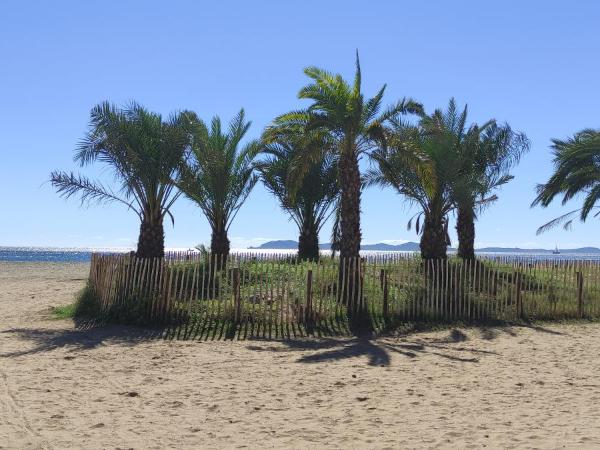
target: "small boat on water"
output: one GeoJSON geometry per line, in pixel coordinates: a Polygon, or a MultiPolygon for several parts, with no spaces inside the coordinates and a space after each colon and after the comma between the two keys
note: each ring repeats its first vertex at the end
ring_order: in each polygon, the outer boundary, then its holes
{"type": "Polygon", "coordinates": [[[560,254],[560,250],[559,252],[558,246],[556,246],[552,253],[556,255],[560,254]]]}

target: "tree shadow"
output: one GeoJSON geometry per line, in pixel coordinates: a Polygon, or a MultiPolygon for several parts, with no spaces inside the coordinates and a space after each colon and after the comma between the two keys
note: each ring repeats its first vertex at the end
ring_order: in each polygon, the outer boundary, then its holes
{"type": "MultiPolygon", "coordinates": [[[[480,357],[497,353],[465,345],[469,338],[465,332],[458,328],[452,328],[446,337],[431,339],[420,339],[417,330],[408,330],[397,336],[398,341],[393,341],[389,338],[377,338],[372,334],[361,335],[352,337],[297,337],[296,333],[287,333],[288,338],[280,341],[267,336],[253,340],[253,344],[247,346],[248,350],[261,351],[286,352],[295,351],[314,352],[301,356],[297,361],[301,363],[316,363],[363,357],[367,358],[367,364],[371,366],[389,366],[391,360],[390,353],[396,353],[411,359],[426,355],[430,355],[453,361],[477,363],[480,357]],[[285,346],[273,345],[258,345],[262,342],[281,342],[285,346]]],[[[155,339],[183,339],[216,340],[237,338],[231,333],[236,327],[222,323],[207,327],[206,333],[202,332],[197,337],[195,328],[198,324],[192,324],[181,333],[180,325],[174,324],[152,328],[127,325],[109,324],[100,321],[76,319],[74,329],[28,328],[14,328],[1,331],[2,334],[14,334],[20,339],[31,341],[34,345],[31,349],[1,353],[0,358],[16,357],[50,351],[61,348],[67,348],[69,352],[92,349],[106,344],[135,345],[143,341],[155,339]]],[[[479,331],[481,339],[488,340],[496,339],[502,332],[512,337],[519,336],[515,330],[521,327],[544,333],[555,335],[569,335],[528,321],[501,325],[495,323],[476,326],[470,329],[479,331]]],[[[246,339],[246,334],[238,333],[237,339],[246,339]]],[[[277,336],[287,336],[282,333],[277,336]]]]}
{"type": "Polygon", "coordinates": [[[538,332],[555,335],[568,336],[568,333],[551,329],[540,325],[530,321],[521,321],[519,322],[512,322],[488,324],[480,325],[476,327],[479,332],[481,338],[485,340],[494,340],[503,333],[513,337],[518,337],[517,329],[521,328],[526,328],[538,332]]]}
{"type": "Polygon", "coordinates": [[[4,353],[0,353],[0,358],[16,357],[46,352],[61,348],[68,348],[70,352],[93,349],[106,344],[134,345],[143,341],[162,337],[164,333],[162,330],[120,325],[107,325],[93,321],[78,323],[75,329],[18,328],[4,329],[1,333],[15,335],[19,338],[33,342],[34,346],[30,349],[4,353]]]}
{"type": "Polygon", "coordinates": [[[559,335],[568,336],[568,334],[563,332],[558,331],[547,328],[529,321],[527,321],[521,324],[520,325],[520,326],[539,332],[555,335],[559,335]]]}
{"type": "Polygon", "coordinates": [[[284,347],[272,345],[270,346],[250,345],[246,346],[247,349],[257,351],[282,352],[307,351],[325,351],[302,356],[298,360],[298,362],[309,363],[314,363],[353,358],[364,356],[368,356],[368,365],[375,366],[386,366],[390,364],[389,353],[369,339],[359,338],[322,338],[320,339],[298,339],[281,341],[284,347]]]}
{"type": "Polygon", "coordinates": [[[246,349],[257,351],[288,352],[301,351],[314,353],[300,356],[296,361],[300,363],[318,363],[363,357],[367,357],[367,366],[389,366],[391,362],[390,352],[396,353],[411,359],[421,356],[430,355],[449,360],[459,362],[478,363],[480,357],[498,354],[495,352],[457,345],[466,340],[466,335],[459,330],[453,330],[447,339],[428,342],[416,339],[412,340],[403,339],[398,342],[390,342],[386,339],[374,339],[357,337],[353,338],[303,339],[281,341],[284,347],[272,345],[268,346],[249,344],[246,349]],[[466,357],[456,356],[454,352],[471,355],[466,357]]]}

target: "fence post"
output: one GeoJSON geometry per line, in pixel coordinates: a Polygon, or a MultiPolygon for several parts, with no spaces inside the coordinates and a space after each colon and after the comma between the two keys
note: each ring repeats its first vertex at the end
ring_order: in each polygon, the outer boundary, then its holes
{"type": "Polygon", "coordinates": [[[522,319],[524,314],[523,315],[524,311],[522,302],[521,289],[521,274],[518,270],[514,272],[515,278],[516,295],[517,317],[522,319]]]}
{"type": "Polygon", "coordinates": [[[234,267],[233,270],[233,284],[234,306],[234,318],[236,323],[239,323],[241,320],[241,308],[240,283],[240,276],[239,267],[234,267]]]}
{"type": "Polygon", "coordinates": [[[364,278],[366,266],[366,261],[364,257],[361,257],[360,260],[360,278],[359,276],[360,283],[358,287],[358,295],[359,313],[363,316],[368,309],[364,303],[364,278]]]}
{"type": "Polygon", "coordinates": [[[381,269],[380,273],[380,277],[382,285],[383,291],[383,313],[384,319],[386,322],[389,318],[389,314],[388,293],[388,285],[387,274],[385,270],[386,269],[381,269]]]}
{"type": "Polygon", "coordinates": [[[494,300],[497,296],[498,280],[498,273],[499,272],[495,271],[493,273],[493,294],[494,300]]]}
{"type": "Polygon", "coordinates": [[[313,318],[312,297],[312,276],[313,274],[311,268],[307,272],[306,298],[305,319],[306,323],[312,322],[313,318]]]}
{"type": "Polygon", "coordinates": [[[584,314],[583,307],[583,272],[579,271],[577,272],[576,273],[577,289],[578,309],[578,315],[580,319],[583,318],[584,314]]]}

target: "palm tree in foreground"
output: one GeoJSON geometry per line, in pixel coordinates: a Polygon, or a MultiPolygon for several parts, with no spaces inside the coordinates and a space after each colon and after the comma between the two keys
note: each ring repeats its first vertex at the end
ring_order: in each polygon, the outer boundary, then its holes
{"type": "Polygon", "coordinates": [[[564,229],[569,229],[578,213],[581,221],[585,222],[591,212],[596,211],[592,216],[597,217],[600,213],[597,203],[600,199],[600,130],[585,129],[566,140],[552,139],[554,172],[546,183],[538,185],[537,190],[538,195],[532,203],[532,207],[539,204],[543,207],[549,206],[556,196],[562,194],[562,201],[563,205],[579,194],[585,195],[582,207],[571,211],[556,218],[538,228],[537,235],[562,224],[564,229]]]}
{"type": "MultiPolygon", "coordinates": [[[[364,155],[370,155],[380,144],[380,140],[383,136],[383,125],[391,117],[400,113],[413,113],[421,111],[421,105],[409,99],[404,99],[380,114],[385,85],[371,99],[365,99],[361,90],[361,70],[357,53],[354,81],[351,85],[339,75],[314,67],[308,67],[303,71],[313,81],[301,89],[298,95],[301,99],[311,100],[312,104],[305,110],[292,112],[279,117],[275,121],[275,126],[286,124],[296,124],[305,126],[310,130],[323,130],[329,133],[334,144],[328,150],[337,156],[340,191],[340,257],[348,261],[359,256],[361,240],[360,212],[361,204],[361,177],[359,167],[359,159],[364,155]]],[[[350,310],[354,309],[360,290],[358,286],[359,269],[356,265],[346,273],[346,296],[350,310]]],[[[312,161],[319,159],[316,155],[307,153],[303,159],[306,172],[312,161]]],[[[313,152],[318,153],[324,151],[315,148],[313,152]]]]}
{"type": "Polygon", "coordinates": [[[319,132],[306,132],[301,126],[288,130],[283,130],[279,133],[266,133],[263,152],[268,158],[257,165],[266,188],[277,197],[281,206],[290,216],[299,229],[298,257],[302,259],[319,260],[319,232],[331,213],[339,195],[339,189],[337,179],[337,160],[330,154],[324,151],[318,160],[311,165],[301,180],[294,180],[294,168],[296,163],[311,146],[315,146],[322,150],[327,147],[327,135],[319,132]]]}
{"type": "Polygon", "coordinates": [[[97,162],[105,163],[112,169],[119,188],[117,192],[97,181],[93,181],[82,175],[66,172],[56,171],[51,173],[51,182],[61,196],[67,198],[79,193],[82,203],[99,202],[117,202],[125,205],[137,214],[141,222],[136,255],[140,257],[164,257],[164,236],[163,219],[167,214],[174,220],[169,210],[180,194],[170,182],[177,172],[188,144],[187,113],[178,114],[164,121],[160,115],[150,112],[134,102],[122,109],[105,102],[93,107],[90,117],[90,129],[80,144],[74,158],[82,167],[97,162]]]}
{"type": "Polygon", "coordinates": [[[219,117],[213,117],[209,128],[203,121],[196,118],[193,122],[191,150],[177,184],[184,194],[201,208],[211,227],[211,253],[219,259],[220,265],[226,261],[230,250],[230,242],[228,236],[228,230],[233,220],[257,181],[257,177],[254,173],[253,161],[260,149],[258,141],[252,141],[240,148],[241,142],[252,123],[245,120],[243,108],[229,124],[228,130],[224,131],[219,117]]]}

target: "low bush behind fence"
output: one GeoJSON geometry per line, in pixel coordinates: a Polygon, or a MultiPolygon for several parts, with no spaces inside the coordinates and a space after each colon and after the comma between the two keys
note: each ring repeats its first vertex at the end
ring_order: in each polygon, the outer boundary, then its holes
{"type": "Polygon", "coordinates": [[[426,260],[410,255],[346,259],[323,258],[317,262],[298,261],[292,257],[267,258],[260,255],[232,255],[226,259],[218,255],[180,253],[154,259],[141,259],[131,255],[93,254],[89,282],[103,317],[128,323],[147,324],[169,323],[187,328],[219,326],[250,326],[253,333],[257,328],[264,335],[280,335],[297,326],[301,333],[316,331],[343,333],[348,331],[349,319],[359,317],[377,331],[403,321],[451,321],[586,318],[598,318],[600,314],[600,264],[595,261],[539,261],[520,259],[486,258],[464,261],[457,258],[426,260]]]}

